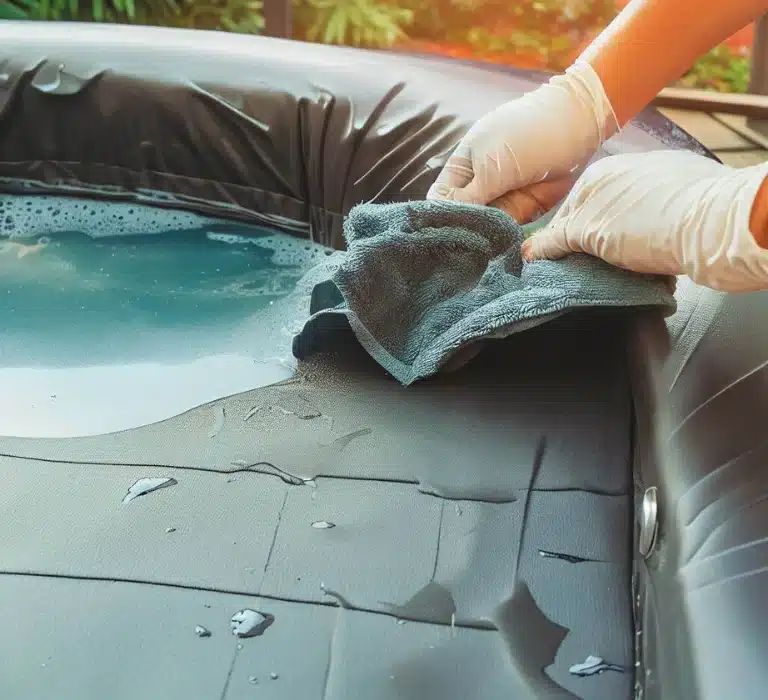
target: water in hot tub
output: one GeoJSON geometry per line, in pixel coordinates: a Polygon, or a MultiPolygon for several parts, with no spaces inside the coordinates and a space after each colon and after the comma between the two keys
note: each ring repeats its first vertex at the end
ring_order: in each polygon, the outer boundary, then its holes
{"type": "Polygon", "coordinates": [[[323,263],[334,259],[331,250],[284,233],[133,204],[96,202],[46,196],[27,197],[0,195],[0,435],[27,437],[61,437],[100,434],[156,422],[212,400],[291,377],[295,368],[290,352],[291,338],[308,314],[309,294],[323,263]]]}

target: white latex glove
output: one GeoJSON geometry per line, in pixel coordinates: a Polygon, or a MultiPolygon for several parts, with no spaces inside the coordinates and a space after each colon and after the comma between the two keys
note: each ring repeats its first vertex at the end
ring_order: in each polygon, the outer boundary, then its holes
{"type": "Polygon", "coordinates": [[[750,291],[768,289],[768,251],[757,244],[749,228],[751,211],[758,191],[768,175],[768,163],[741,169],[723,165],[703,156],[683,151],[662,150],[646,153],[609,156],[591,165],[586,169],[549,223],[523,244],[523,257],[528,260],[560,258],[572,252],[589,253],[617,266],[638,272],[676,275],[685,274],[699,284],[724,291],[750,291]]]}
{"type": "Polygon", "coordinates": [[[580,61],[538,88],[493,110],[474,124],[459,143],[427,195],[427,199],[444,199],[484,205],[490,203],[509,192],[546,179],[560,178],[585,165],[601,144],[618,129],[616,118],[599,77],[588,63],[580,61]]]}

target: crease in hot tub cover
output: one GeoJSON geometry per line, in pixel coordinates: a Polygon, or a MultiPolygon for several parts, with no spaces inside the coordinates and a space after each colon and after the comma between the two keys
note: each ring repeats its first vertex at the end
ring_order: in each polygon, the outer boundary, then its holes
{"type": "MultiPolygon", "coordinates": [[[[447,60],[230,34],[149,27],[109,26],[69,23],[0,21],[0,191],[37,191],[136,201],[273,226],[335,248],[343,248],[342,219],[359,202],[399,202],[423,198],[454,146],[474,121],[499,105],[539,86],[547,77],[539,72],[493,67],[447,60]]],[[[701,145],[653,110],[646,110],[605,146],[601,154],[671,147],[706,153],[701,145]]]]}
{"type": "MultiPolygon", "coordinates": [[[[620,269],[589,255],[572,255],[558,261],[523,262],[520,247],[527,233],[511,216],[493,207],[430,201],[419,201],[387,205],[365,204],[353,208],[344,225],[347,252],[327,268],[330,276],[313,289],[311,316],[293,342],[293,354],[300,360],[332,347],[348,324],[362,346],[389,373],[404,385],[435,374],[450,361],[453,370],[471,358],[481,340],[506,337],[575,310],[589,308],[659,308],[669,316],[676,308],[671,278],[639,274],[620,269]]],[[[544,225],[554,212],[529,227],[529,231],[544,225]]]]}

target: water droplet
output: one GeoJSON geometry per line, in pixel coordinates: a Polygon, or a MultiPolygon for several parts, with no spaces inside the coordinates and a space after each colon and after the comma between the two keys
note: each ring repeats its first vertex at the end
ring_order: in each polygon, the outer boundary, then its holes
{"type": "MultiPolygon", "coordinates": [[[[249,420],[261,410],[263,409],[263,406],[255,406],[250,409],[243,418],[244,422],[249,420]]],[[[237,460],[238,463],[242,462],[245,467],[247,463],[244,462],[244,460],[237,460]]],[[[233,464],[237,464],[234,461],[233,464]]]]}
{"type": "Polygon", "coordinates": [[[403,619],[398,619],[397,622],[398,625],[405,625],[407,621],[403,619]]]}
{"type": "Polygon", "coordinates": [[[178,483],[174,478],[166,477],[156,477],[154,478],[145,478],[139,479],[131,486],[123,499],[123,504],[126,504],[138,497],[143,496],[149,493],[163,488],[172,486],[178,483]]]}
{"type": "Polygon", "coordinates": [[[250,684],[254,685],[258,684],[258,678],[255,676],[249,676],[248,681],[250,684]]]}
{"type": "Polygon", "coordinates": [[[286,416],[292,416],[302,420],[311,420],[321,417],[322,413],[306,399],[298,395],[284,396],[283,402],[289,405],[285,406],[278,404],[258,405],[251,408],[244,417],[244,421],[248,421],[261,411],[266,411],[286,416]]]}
{"type": "Polygon", "coordinates": [[[225,410],[223,404],[218,406],[214,407],[214,421],[213,426],[209,434],[209,438],[213,438],[217,436],[223,427],[225,418],[225,410]]]}
{"type": "Polygon", "coordinates": [[[170,528],[166,528],[166,533],[171,533],[176,532],[176,528],[172,527],[168,527],[170,528]]]}
{"type": "Polygon", "coordinates": [[[271,672],[270,674],[270,678],[273,680],[277,680],[279,678],[279,674],[278,674],[275,672],[271,672]]]}
{"type": "Polygon", "coordinates": [[[623,673],[625,669],[618,665],[606,663],[601,657],[591,655],[582,663],[573,665],[569,668],[569,672],[574,675],[581,676],[589,676],[601,673],[607,670],[617,671],[623,673]]]}
{"type": "Polygon", "coordinates": [[[264,614],[250,609],[243,609],[231,617],[231,625],[232,633],[241,638],[246,638],[260,636],[271,625],[274,620],[274,616],[268,614],[264,614]]]}
{"type": "Polygon", "coordinates": [[[240,650],[244,649],[243,648],[243,645],[239,643],[237,645],[237,649],[240,650]]]}
{"type": "Polygon", "coordinates": [[[320,443],[322,447],[327,447],[332,448],[340,452],[346,448],[351,442],[361,437],[367,436],[373,432],[370,428],[366,428],[341,436],[335,439],[330,443],[320,443]]]}
{"type": "Polygon", "coordinates": [[[334,523],[326,521],[315,521],[311,523],[312,527],[316,529],[330,529],[335,527],[334,523]]]}
{"type": "Polygon", "coordinates": [[[206,638],[211,636],[211,632],[203,626],[197,625],[195,628],[195,633],[198,637],[202,638],[206,638]]]}
{"type": "Polygon", "coordinates": [[[461,516],[463,512],[461,505],[459,503],[455,503],[455,511],[457,516],[461,516]]]}

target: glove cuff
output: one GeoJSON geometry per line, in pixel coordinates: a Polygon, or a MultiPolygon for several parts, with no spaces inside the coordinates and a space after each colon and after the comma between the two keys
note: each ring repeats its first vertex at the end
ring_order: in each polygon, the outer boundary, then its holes
{"type": "Polygon", "coordinates": [[[600,78],[590,63],[583,58],[579,58],[567,69],[564,74],[569,81],[572,91],[584,106],[588,108],[593,116],[598,136],[598,142],[596,148],[613,135],[621,130],[620,124],[600,78]]]}
{"type": "Polygon", "coordinates": [[[700,221],[701,229],[697,232],[690,230],[684,256],[684,271],[696,282],[719,290],[740,292],[747,291],[768,290],[768,250],[759,245],[750,228],[751,214],[758,192],[768,177],[768,162],[747,168],[728,168],[725,174],[710,185],[705,195],[705,205],[699,209],[706,216],[715,218],[708,222],[700,221]]]}

